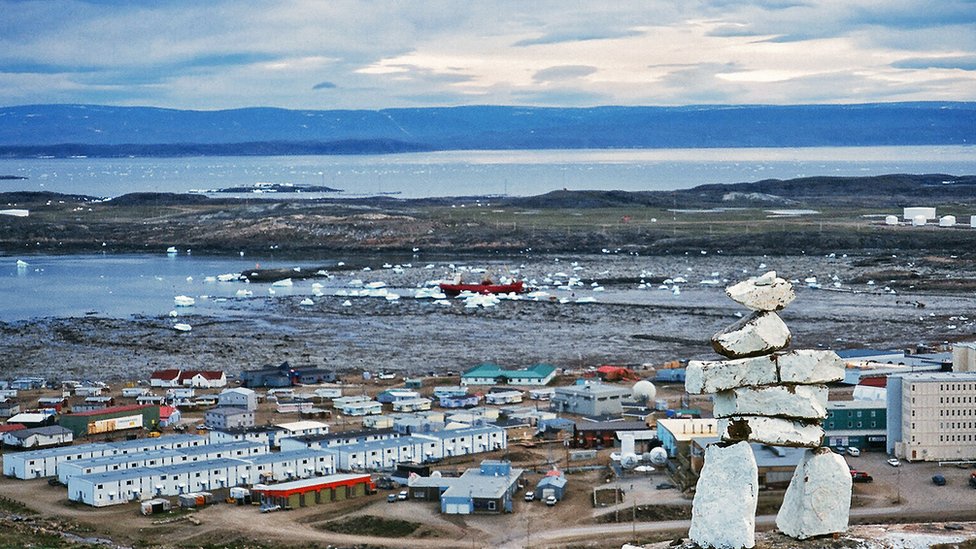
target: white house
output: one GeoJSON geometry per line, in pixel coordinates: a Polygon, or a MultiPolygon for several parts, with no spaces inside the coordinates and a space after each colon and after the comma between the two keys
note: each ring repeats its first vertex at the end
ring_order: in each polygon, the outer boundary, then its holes
{"type": "Polygon", "coordinates": [[[382,413],[382,404],[376,401],[362,400],[364,401],[359,401],[347,403],[337,406],[337,409],[343,414],[350,416],[360,416],[380,414],[382,413]]]}
{"type": "Polygon", "coordinates": [[[218,396],[218,406],[240,407],[252,411],[256,410],[258,403],[257,396],[254,390],[246,388],[238,388],[224,389],[218,396]]]}
{"type": "Polygon", "coordinates": [[[135,398],[140,396],[150,394],[150,389],[146,387],[127,387],[122,389],[122,396],[126,398],[135,398]]]}
{"type": "Polygon", "coordinates": [[[222,406],[215,408],[206,411],[204,422],[207,427],[213,429],[229,429],[255,426],[255,412],[244,408],[222,406]]]}
{"type": "Polygon", "coordinates": [[[485,396],[485,400],[486,404],[499,405],[517,403],[522,402],[523,398],[523,395],[521,391],[512,390],[512,391],[489,392],[485,396]]]}
{"type": "Polygon", "coordinates": [[[278,442],[280,445],[281,439],[307,436],[325,435],[329,433],[329,428],[328,424],[314,421],[299,421],[295,422],[283,423],[275,425],[279,431],[278,442]]]}
{"type": "Polygon", "coordinates": [[[151,452],[108,456],[61,462],[57,468],[57,478],[63,484],[67,484],[71,477],[81,475],[116,471],[142,467],[155,467],[174,464],[182,461],[183,454],[179,450],[165,449],[158,449],[151,452]]]}
{"type": "Polygon", "coordinates": [[[418,398],[406,399],[393,401],[392,408],[394,412],[409,412],[430,410],[432,402],[429,398],[420,397],[418,398]]]}
{"type": "Polygon", "coordinates": [[[73,440],[73,436],[72,431],[58,425],[16,430],[4,433],[3,438],[4,445],[23,449],[42,448],[70,444],[73,440]]]}

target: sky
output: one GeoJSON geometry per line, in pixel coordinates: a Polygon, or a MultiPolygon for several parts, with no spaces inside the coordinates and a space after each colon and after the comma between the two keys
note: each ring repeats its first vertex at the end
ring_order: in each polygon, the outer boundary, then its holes
{"type": "Polygon", "coordinates": [[[801,0],[489,1],[195,0],[122,1],[118,0],[0,0],[0,106],[52,103],[131,105],[207,110],[262,106],[302,109],[368,109],[470,105],[524,105],[566,107],[610,105],[793,104],[976,100],[976,0],[801,0]]]}

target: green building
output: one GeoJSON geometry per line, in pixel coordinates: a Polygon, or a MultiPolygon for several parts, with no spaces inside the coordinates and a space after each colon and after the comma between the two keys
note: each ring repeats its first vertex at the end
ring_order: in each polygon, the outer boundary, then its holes
{"type": "Polygon", "coordinates": [[[160,406],[150,405],[126,405],[106,408],[99,410],[62,415],[58,421],[61,426],[72,431],[75,438],[98,434],[135,429],[149,428],[159,424],[160,406]]]}
{"type": "Polygon", "coordinates": [[[483,363],[461,374],[461,385],[529,385],[542,386],[548,384],[556,374],[556,367],[548,364],[536,364],[526,368],[509,370],[492,363],[483,363]]]}
{"type": "Polygon", "coordinates": [[[825,437],[824,442],[825,446],[834,447],[853,447],[863,450],[885,451],[886,447],[887,425],[887,410],[885,401],[828,401],[827,406],[828,417],[824,420],[825,437]]]}

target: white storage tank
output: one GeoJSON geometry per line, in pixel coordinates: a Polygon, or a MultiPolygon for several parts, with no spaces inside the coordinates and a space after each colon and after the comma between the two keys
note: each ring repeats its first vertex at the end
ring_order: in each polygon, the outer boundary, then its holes
{"type": "Polygon", "coordinates": [[[912,225],[917,227],[918,226],[925,226],[927,222],[927,219],[925,215],[917,215],[912,218],[912,225]]]}
{"type": "Polygon", "coordinates": [[[885,224],[891,226],[898,225],[899,223],[898,217],[895,215],[889,215],[885,217],[885,224]]]}
{"type": "Polygon", "coordinates": [[[932,207],[905,207],[903,213],[903,219],[914,221],[915,217],[920,216],[924,216],[926,220],[933,220],[937,219],[936,212],[936,208],[932,207]]]}
{"type": "Polygon", "coordinates": [[[971,228],[976,228],[976,215],[970,217],[970,224],[971,228]]]}
{"type": "Polygon", "coordinates": [[[952,227],[956,225],[956,217],[952,215],[947,215],[939,218],[939,227],[952,227]]]}

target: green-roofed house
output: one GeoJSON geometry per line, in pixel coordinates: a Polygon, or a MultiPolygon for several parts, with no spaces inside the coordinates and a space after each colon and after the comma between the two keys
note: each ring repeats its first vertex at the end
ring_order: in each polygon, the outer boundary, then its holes
{"type": "Polygon", "coordinates": [[[504,369],[494,363],[482,363],[461,375],[461,385],[519,385],[542,386],[546,385],[552,380],[556,373],[555,366],[544,364],[537,364],[523,369],[511,370],[504,369]]]}

